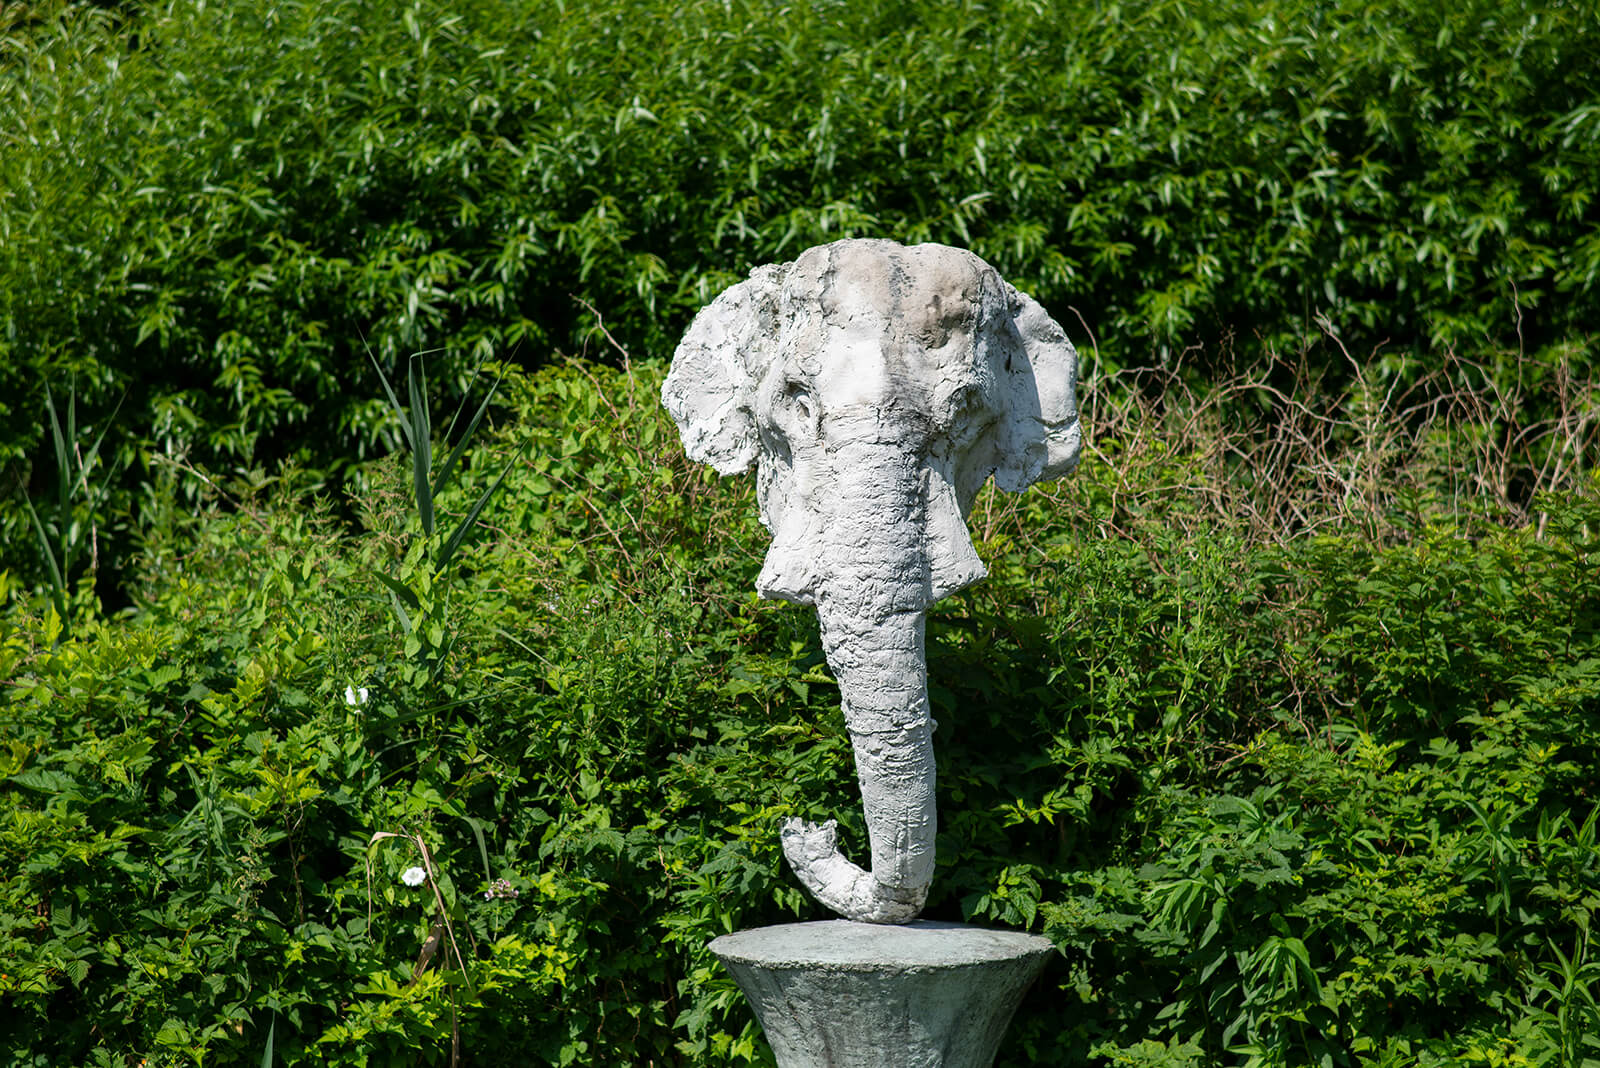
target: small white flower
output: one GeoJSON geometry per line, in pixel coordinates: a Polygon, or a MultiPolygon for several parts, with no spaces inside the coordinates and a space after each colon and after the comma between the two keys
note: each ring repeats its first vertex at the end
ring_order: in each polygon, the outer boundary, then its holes
{"type": "Polygon", "coordinates": [[[366,704],[370,693],[366,687],[359,688],[348,686],[344,692],[344,699],[347,706],[355,707],[366,704]]]}
{"type": "Polygon", "coordinates": [[[426,878],[426,873],[424,868],[420,867],[412,867],[405,870],[401,875],[401,879],[404,884],[408,886],[414,887],[422,885],[426,878]]]}

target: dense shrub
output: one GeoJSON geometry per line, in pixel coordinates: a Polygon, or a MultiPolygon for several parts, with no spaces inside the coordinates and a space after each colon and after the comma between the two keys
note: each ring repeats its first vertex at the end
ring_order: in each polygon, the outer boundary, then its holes
{"type": "MultiPolygon", "coordinates": [[[[362,0],[78,6],[49,0],[0,13],[0,463],[38,497],[53,490],[40,453],[44,383],[76,384],[94,426],[127,394],[113,437],[132,466],[107,516],[125,513],[162,462],[248,467],[294,455],[331,472],[385,448],[382,408],[364,388],[363,336],[385,361],[428,347],[456,387],[479,358],[514,358],[532,366],[593,340],[598,317],[635,356],[665,356],[694,308],[750,267],[841,236],[867,234],[970,245],[1120,366],[1197,345],[1214,362],[1231,336],[1283,347],[1322,316],[1354,352],[1520,341],[1523,352],[1581,339],[1597,319],[1596,175],[1600,175],[1600,26],[1582,6],[1551,0],[1050,4],[1022,0],[938,5],[611,0],[573,5],[421,0],[403,8],[362,0]]],[[[22,515],[0,510],[0,537],[25,547],[22,515]]]]}
{"type": "MultiPolygon", "coordinates": [[[[862,838],[847,741],[810,612],[757,601],[750,592],[764,546],[749,485],[688,465],[654,399],[661,369],[573,366],[507,379],[498,441],[467,452],[460,484],[440,501],[443,531],[511,466],[454,566],[425,580],[412,477],[392,460],[371,466],[353,532],[293,483],[215,486],[233,499],[182,537],[149,540],[134,575],[135,612],[104,620],[75,603],[70,637],[51,604],[6,581],[0,629],[0,1048],[9,1064],[262,1063],[359,1064],[448,1063],[455,1041],[476,1064],[771,1064],[742,1000],[703,944],[732,928],[822,914],[782,869],[775,829],[785,815],[839,815],[855,848],[862,838]],[[401,618],[396,582],[429,609],[401,618]],[[400,878],[413,865],[431,874],[414,889],[400,878]]],[[[1001,1064],[1584,1064],[1600,1031],[1591,929],[1600,900],[1600,482],[1577,470],[1517,513],[1413,478],[1439,459],[1420,447],[1378,466],[1363,492],[1305,493],[1301,533],[1253,523],[1239,458],[1262,407],[1252,390],[1150,402],[1099,387],[1086,400],[1106,432],[1076,478],[1014,498],[985,493],[971,521],[991,579],[934,611],[928,634],[940,764],[940,864],[929,915],[1045,931],[1062,950],[1015,1021],[1001,1064]]],[[[1370,443],[1353,430],[1320,447],[1335,471],[1370,443]]],[[[1357,393],[1323,409],[1341,423],[1365,410],[1357,393]]]]}

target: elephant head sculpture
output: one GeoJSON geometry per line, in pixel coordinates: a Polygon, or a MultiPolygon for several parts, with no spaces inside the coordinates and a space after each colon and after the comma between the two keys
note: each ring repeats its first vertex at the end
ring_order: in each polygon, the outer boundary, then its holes
{"type": "Polygon", "coordinates": [[[833,820],[819,826],[791,819],[781,831],[787,861],[815,897],[848,919],[887,923],[909,922],[922,909],[933,875],[935,830],[934,765],[924,643],[927,606],[985,576],[963,521],[986,478],[1012,493],[1075,468],[1082,443],[1075,398],[1076,354],[1061,329],[1038,304],[1003,281],[992,267],[966,250],[930,244],[905,247],[886,240],[845,240],[807,250],[791,263],[760,267],[701,310],[683,337],[663,388],[663,401],[679,426],[687,454],[727,475],[756,465],[761,519],[774,537],[757,582],[760,595],[816,606],[826,658],[838,682],[856,761],[870,843],[870,872],[840,855],[833,820]]]}

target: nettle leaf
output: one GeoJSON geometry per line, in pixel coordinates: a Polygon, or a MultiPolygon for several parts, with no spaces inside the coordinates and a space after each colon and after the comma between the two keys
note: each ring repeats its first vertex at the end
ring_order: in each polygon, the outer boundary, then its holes
{"type": "Polygon", "coordinates": [[[79,784],[76,778],[66,773],[47,769],[32,769],[9,776],[9,781],[29,789],[52,795],[67,795],[76,792],[79,784]]]}

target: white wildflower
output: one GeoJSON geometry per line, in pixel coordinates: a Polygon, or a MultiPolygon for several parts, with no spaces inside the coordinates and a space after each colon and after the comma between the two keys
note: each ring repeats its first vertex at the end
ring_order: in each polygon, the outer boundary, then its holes
{"type": "Polygon", "coordinates": [[[414,887],[422,885],[426,878],[426,873],[424,868],[415,866],[407,869],[401,874],[401,879],[404,884],[408,886],[414,887]]]}
{"type": "Polygon", "coordinates": [[[365,687],[358,688],[348,685],[344,693],[344,699],[347,706],[355,707],[366,704],[369,696],[369,690],[365,687]]]}

